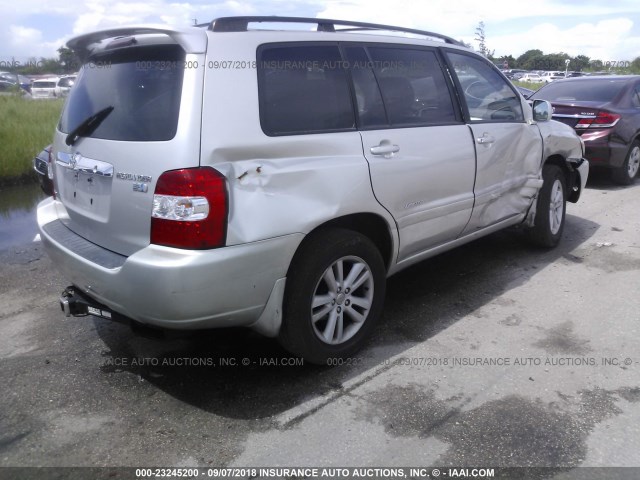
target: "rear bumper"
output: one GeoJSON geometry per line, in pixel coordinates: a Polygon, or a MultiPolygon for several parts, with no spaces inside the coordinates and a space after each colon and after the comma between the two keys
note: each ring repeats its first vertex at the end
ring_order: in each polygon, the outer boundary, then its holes
{"type": "Polygon", "coordinates": [[[58,222],[54,199],[46,199],[38,206],[38,224],[43,244],[54,263],[80,292],[117,313],[141,323],[162,328],[179,329],[195,329],[234,326],[253,326],[261,316],[278,280],[285,278],[290,261],[304,235],[294,234],[242,245],[202,251],[186,250],[150,245],[127,257],[110,252],[83,239],[58,222]]]}
{"type": "Polygon", "coordinates": [[[596,132],[585,132],[581,137],[585,145],[585,156],[590,162],[592,167],[618,168],[622,166],[625,160],[629,147],[627,144],[611,140],[611,130],[607,130],[596,132]]]}
{"type": "Polygon", "coordinates": [[[590,162],[585,158],[578,160],[570,160],[569,162],[574,170],[577,174],[577,178],[574,179],[574,183],[570,186],[571,190],[569,193],[567,200],[573,203],[577,202],[585,188],[588,178],[590,167],[590,162]]]}

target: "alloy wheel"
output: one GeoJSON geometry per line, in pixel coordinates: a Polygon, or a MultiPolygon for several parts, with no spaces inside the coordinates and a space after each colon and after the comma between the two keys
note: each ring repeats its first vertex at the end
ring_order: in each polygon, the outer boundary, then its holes
{"type": "Polygon", "coordinates": [[[348,256],[337,260],[325,270],[314,291],[311,307],[311,318],[313,329],[318,338],[326,344],[337,345],[344,343],[354,336],[362,327],[366,321],[373,302],[374,290],[374,280],[370,268],[365,261],[358,257],[348,256]]]}
{"type": "Polygon", "coordinates": [[[550,230],[553,235],[557,234],[562,225],[564,209],[564,193],[562,184],[560,180],[556,179],[552,186],[549,210],[549,214],[550,230]]]}

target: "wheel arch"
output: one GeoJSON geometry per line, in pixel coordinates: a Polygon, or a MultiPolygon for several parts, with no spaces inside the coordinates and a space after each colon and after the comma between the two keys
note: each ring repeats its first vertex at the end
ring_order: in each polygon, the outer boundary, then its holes
{"type": "Polygon", "coordinates": [[[558,163],[558,158],[554,158],[544,163],[542,171],[543,184],[536,198],[536,205],[534,221],[525,231],[529,239],[534,245],[545,248],[553,248],[558,244],[561,238],[565,221],[566,207],[566,184],[564,187],[563,197],[561,203],[556,196],[555,185],[556,181],[563,181],[566,177],[566,171],[562,163],[558,163]],[[560,218],[557,217],[560,212],[560,218]]]}
{"type": "Polygon", "coordinates": [[[307,234],[305,238],[298,247],[293,257],[294,259],[298,253],[306,244],[310,239],[322,234],[322,232],[329,229],[338,228],[355,231],[365,236],[371,240],[379,251],[382,257],[387,272],[388,272],[395,257],[395,252],[397,248],[393,236],[392,230],[384,218],[374,213],[364,213],[358,213],[350,214],[335,218],[317,226],[307,234]]]}
{"type": "Polygon", "coordinates": [[[567,201],[573,203],[577,202],[581,194],[581,189],[580,172],[572,166],[570,162],[561,155],[556,154],[548,157],[545,161],[543,165],[555,165],[559,167],[565,176],[565,186],[567,190],[567,201]]]}

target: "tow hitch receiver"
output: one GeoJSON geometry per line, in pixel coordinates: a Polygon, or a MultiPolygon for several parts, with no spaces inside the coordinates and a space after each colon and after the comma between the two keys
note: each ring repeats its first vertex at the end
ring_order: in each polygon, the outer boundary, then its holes
{"type": "Polygon", "coordinates": [[[74,286],[68,286],[62,293],[59,300],[61,308],[67,317],[73,316],[75,317],[91,315],[107,319],[111,319],[112,315],[111,311],[77,291],[74,286]]]}

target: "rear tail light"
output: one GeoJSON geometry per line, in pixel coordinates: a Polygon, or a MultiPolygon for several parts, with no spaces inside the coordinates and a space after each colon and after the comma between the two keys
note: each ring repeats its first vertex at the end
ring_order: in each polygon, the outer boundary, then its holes
{"type": "Polygon", "coordinates": [[[199,168],[175,170],[165,172],[159,177],[154,193],[150,240],[153,244],[186,249],[209,249],[224,246],[226,239],[226,232],[228,212],[228,201],[225,177],[213,168],[203,167],[199,168]]]}
{"type": "Polygon", "coordinates": [[[620,119],[621,115],[605,111],[600,111],[597,115],[591,118],[586,118],[580,119],[578,123],[575,126],[576,129],[599,128],[610,128],[616,125],[620,119]]]}

